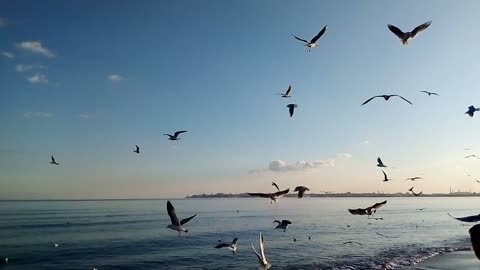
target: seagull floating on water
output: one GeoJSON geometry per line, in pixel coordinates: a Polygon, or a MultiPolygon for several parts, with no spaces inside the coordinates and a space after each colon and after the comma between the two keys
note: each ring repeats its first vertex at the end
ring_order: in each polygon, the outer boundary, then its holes
{"type": "MultiPolygon", "coordinates": [[[[375,203],[375,204],[371,206],[366,208],[348,209],[349,212],[354,215],[371,215],[374,213],[376,213],[377,209],[381,208],[383,206],[387,203],[387,200],[384,201],[379,203],[375,203]]],[[[348,225],[347,226],[348,228],[348,225]]]]}
{"type": "Polygon", "coordinates": [[[400,39],[402,44],[404,45],[408,45],[408,41],[409,39],[413,39],[417,34],[424,30],[428,28],[432,22],[433,21],[428,21],[418,26],[410,32],[405,32],[405,33],[395,26],[390,24],[388,24],[388,26],[389,30],[393,33],[400,39]]]}
{"type": "Polygon", "coordinates": [[[297,186],[294,190],[294,192],[298,192],[298,199],[303,198],[303,196],[306,191],[310,191],[310,189],[304,186],[297,186]]]}
{"type": "Polygon", "coordinates": [[[273,193],[246,193],[249,195],[254,197],[269,198],[270,198],[271,202],[271,203],[276,202],[278,198],[287,194],[288,194],[289,190],[290,189],[285,189],[287,190],[280,191],[273,193]]]}
{"type": "Polygon", "coordinates": [[[372,100],[376,98],[384,98],[386,102],[387,101],[392,97],[398,97],[402,99],[408,103],[412,105],[413,105],[410,101],[403,97],[399,95],[394,94],[392,95],[379,95],[372,97],[361,104],[362,106],[368,103],[372,100]]]}
{"type": "Polygon", "coordinates": [[[264,250],[264,241],[262,233],[260,232],[259,240],[260,248],[260,254],[256,251],[252,243],[251,246],[259,261],[261,265],[262,266],[258,269],[269,269],[271,266],[268,262],[265,255],[264,250]]]}
{"type": "Polygon", "coordinates": [[[219,243],[214,247],[218,249],[226,247],[230,250],[231,250],[233,254],[235,254],[237,250],[237,243],[238,239],[236,236],[231,243],[219,243]]]}
{"type": "Polygon", "coordinates": [[[278,191],[280,191],[279,187],[278,186],[275,182],[272,182],[272,186],[275,186],[278,191]]]}
{"type": "Polygon", "coordinates": [[[473,105],[468,107],[468,111],[464,113],[467,114],[471,117],[473,117],[475,112],[478,111],[480,111],[480,108],[475,108],[473,105]]]}
{"type": "Polygon", "coordinates": [[[287,104],[289,105],[285,106],[289,108],[289,113],[290,117],[293,117],[294,111],[296,107],[297,109],[298,105],[296,104],[287,104]]]}
{"type": "Polygon", "coordinates": [[[449,216],[457,220],[464,222],[476,222],[480,221],[480,214],[478,215],[462,217],[457,218],[452,216],[448,213],[449,216]]]}
{"type": "Polygon", "coordinates": [[[382,171],[384,175],[384,179],[381,181],[386,182],[390,181],[393,179],[388,179],[387,175],[382,169],[382,171]]]}
{"type": "Polygon", "coordinates": [[[280,97],[286,98],[290,98],[291,96],[289,94],[292,88],[292,87],[290,84],[285,93],[281,93],[277,94],[282,96],[280,97]]]}
{"type": "Polygon", "coordinates": [[[179,232],[179,236],[181,236],[181,232],[189,233],[187,232],[189,231],[182,226],[185,224],[195,217],[197,214],[181,220],[180,222],[175,212],[175,208],[173,206],[170,201],[167,201],[167,211],[171,221],[171,224],[166,227],[179,232]]]}
{"type": "Polygon", "coordinates": [[[168,134],[164,134],[165,136],[169,136],[169,140],[173,141],[177,141],[181,139],[177,137],[179,136],[179,135],[188,131],[184,130],[181,130],[183,131],[178,131],[173,134],[175,135],[168,134]]]}
{"type": "Polygon", "coordinates": [[[290,224],[292,224],[292,222],[288,220],[282,220],[281,222],[278,220],[274,220],[273,224],[274,223],[278,223],[278,225],[274,228],[277,229],[281,229],[285,232],[287,230],[287,226],[290,224]]]}
{"type": "Polygon", "coordinates": [[[434,95],[439,96],[439,94],[434,92],[424,91],[419,91],[427,94],[429,95],[427,96],[434,95]]]}
{"type": "Polygon", "coordinates": [[[136,149],[132,152],[138,153],[136,154],[140,154],[139,146],[137,145],[136,144],[136,149]]]}
{"type": "Polygon", "coordinates": [[[319,33],[309,41],[300,38],[294,35],[292,36],[296,39],[305,43],[304,45],[308,47],[308,51],[310,52],[310,50],[316,47],[316,42],[325,32],[327,28],[327,26],[326,24],[319,33]]]}
{"type": "Polygon", "coordinates": [[[416,177],[418,176],[415,177],[407,178],[406,181],[408,180],[413,181],[421,179],[424,179],[421,177],[416,177]]]}
{"type": "Polygon", "coordinates": [[[57,163],[54,157],[55,156],[51,156],[51,160],[50,164],[55,165],[59,165],[61,164],[57,163]]]}
{"type": "Polygon", "coordinates": [[[377,167],[387,168],[386,167],[388,166],[384,165],[384,164],[379,156],[377,159],[377,164],[378,162],[377,167]]]}

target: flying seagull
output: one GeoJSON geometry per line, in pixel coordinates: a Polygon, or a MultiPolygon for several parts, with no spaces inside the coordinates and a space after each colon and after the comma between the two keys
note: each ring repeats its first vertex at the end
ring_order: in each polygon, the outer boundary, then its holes
{"type": "Polygon", "coordinates": [[[289,94],[292,88],[292,87],[290,84],[285,93],[281,93],[277,94],[282,96],[280,97],[286,98],[290,98],[291,96],[289,94]]]}
{"type": "Polygon", "coordinates": [[[417,34],[424,30],[428,28],[432,22],[433,21],[428,21],[418,26],[410,32],[405,33],[395,26],[394,25],[388,24],[388,26],[389,30],[393,33],[400,39],[402,44],[404,45],[408,45],[408,41],[409,39],[413,39],[417,34]]]}
{"type": "Polygon", "coordinates": [[[393,180],[392,179],[388,179],[387,175],[382,169],[382,171],[384,175],[384,180],[381,181],[386,182],[393,180]]]}
{"type": "Polygon", "coordinates": [[[189,233],[187,232],[189,231],[182,226],[185,224],[195,217],[197,214],[194,215],[190,217],[183,219],[179,221],[175,212],[175,208],[173,206],[170,201],[167,201],[167,211],[171,221],[171,224],[166,227],[179,232],[179,236],[181,236],[181,232],[189,233]]]}
{"type": "Polygon", "coordinates": [[[412,105],[413,105],[410,101],[399,95],[392,94],[394,95],[379,95],[372,97],[364,102],[364,103],[361,104],[362,106],[368,103],[372,100],[376,98],[383,98],[387,101],[392,97],[398,97],[402,99],[408,103],[412,105]]]}
{"type": "Polygon", "coordinates": [[[226,247],[230,250],[231,250],[233,254],[235,254],[237,250],[237,243],[238,239],[236,236],[231,243],[220,243],[215,246],[216,249],[218,249],[226,247]]]}
{"type": "Polygon", "coordinates": [[[407,178],[406,181],[408,180],[413,181],[421,179],[424,179],[421,177],[416,177],[418,176],[415,177],[407,178]]]}
{"type": "Polygon", "coordinates": [[[386,204],[387,202],[387,200],[384,201],[379,203],[375,203],[375,204],[371,206],[366,208],[348,209],[349,212],[354,215],[371,215],[376,212],[376,210],[380,208],[386,204]]]}
{"type": "Polygon", "coordinates": [[[264,241],[262,233],[260,232],[259,240],[260,248],[260,254],[256,251],[252,243],[251,246],[259,261],[261,265],[261,269],[269,269],[271,266],[268,262],[265,256],[264,251],[264,241]]]}
{"type": "Polygon", "coordinates": [[[277,191],[281,191],[280,190],[278,186],[275,182],[272,182],[272,186],[275,186],[277,190],[277,191]]]}
{"type": "Polygon", "coordinates": [[[382,167],[383,168],[387,167],[382,161],[380,157],[377,158],[377,164],[378,162],[377,167],[382,167]]]}
{"type": "Polygon", "coordinates": [[[310,52],[310,50],[316,47],[316,42],[325,32],[327,28],[327,25],[325,25],[323,29],[314,37],[309,41],[300,38],[294,35],[292,36],[296,39],[305,43],[304,45],[308,47],[308,51],[310,52]]]}
{"type": "Polygon", "coordinates": [[[282,220],[281,222],[278,220],[274,220],[273,224],[274,223],[278,223],[278,225],[274,228],[277,229],[281,229],[285,232],[287,228],[288,225],[291,224],[292,224],[292,222],[288,220],[282,220]]]}
{"type": "Polygon", "coordinates": [[[55,156],[51,156],[51,160],[50,164],[55,165],[59,165],[61,164],[57,163],[54,157],[55,156]]]}
{"type": "Polygon", "coordinates": [[[480,180],[476,180],[477,183],[480,183],[480,180]]]}
{"type": "Polygon", "coordinates": [[[136,149],[132,152],[138,153],[136,154],[140,154],[139,146],[137,145],[136,144],[136,149]]]}
{"type": "Polygon", "coordinates": [[[364,244],[354,241],[347,241],[343,243],[342,244],[342,245],[351,244],[363,245],[364,244]]]}
{"type": "Polygon", "coordinates": [[[164,134],[165,136],[169,136],[169,140],[173,141],[177,141],[181,139],[177,137],[179,136],[179,135],[188,131],[184,130],[181,130],[183,131],[178,131],[173,134],[175,135],[168,134],[164,134]]]}
{"type": "Polygon", "coordinates": [[[424,193],[422,191],[418,193],[416,193],[413,191],[414,187],[412,187],[409,189],[410,193],[411,191],[413,195],[416,196],[422,195],[424,193]]]}
{"type": "Polygon", "coordinates": [[[277,202],[277,198],[289,193],[289,189],[285,189],[287,190],[280,191],[273,193],[246,193],[249,195],[254,197],[269,198],[270,198],[271,202],[271,203],[276,202],[277,202]]]}
{"type": "Polygon", "coordinates": [[[465,158],[475,158],[480,159],[480,157],[478,157],[478,156],[473,154],[473,155],[466,156],[465,158]]]}
{"type": "Polygon", "coordinates": [[[480,221],[480,213],[479,215],[471,216],[461,217],[457,218],[452,216],[449,214],[447,214],[451,217],[457,220],[464,222],[476,222],[480,221]]]}
{"type": "Polygon", "coordinates": [[[294,192],[298,192],[298,199],[303,198],[303,196],[306,191],[310,191],[310,189],[304,186],[297,186],[294,190],[294,192]]]}
{"type": "Polygon", "coordinates": [[[468,111],[464,113],[467,114],[471,117],[473,117],[475,112],[478,111],[480,111],[480,108],[476,108],[472,105],[473,106],[468,107],[468,111]]]}
{"type": "Polygon", "coordinates": [[[439,94],[434,92],[424,91],[419,91],[427,94],[429,95],[427,96],[434,95],[439,96],[439,94]]]}
{"type": "Polygon", "coordinates": [[[296,107],[297,109],[298,105],[296,104],[287,104],[289,105],[285,106],[289,108],[289,111],[290,117],[293,117],[294,111],[296,107]]]}

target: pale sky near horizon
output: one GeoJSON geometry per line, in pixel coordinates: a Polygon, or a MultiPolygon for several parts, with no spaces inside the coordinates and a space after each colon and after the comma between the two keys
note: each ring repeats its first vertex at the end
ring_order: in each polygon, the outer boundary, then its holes
{"type": "Polygon", "coordinates": [[[44,199],[181,197],[202,193],[271,192],[273,180],[281,187],[309,186],[312,191],[353,192],[405,192],[414,184],[403,179],[419,175],[425,178],[414,183],[415,189],[425,193],[446,192],[450,189],[480,192],[480,160],[463,158],[469,154],[480,153],[480,113],[472,118],[464,114],[469,105],[480,106],[480,38],[478,34],[480,1],[255,1],[186,0],[171,1],[26,1],[0,1],[0,199],[44,199]],[[434,22],[406,47],[387,29],[387,24],[393,24],[406,31],[430,19],[434,22]],[[327,30],[310,54],[291,34],[310,40],[326,24],[327,30]],[[413,102],[413,106],[394,98],[387,102],[377,99],[364,106],[359,105],[374,94],[401,94],[413,102]],[[377,155],[390,167],[385,170],[394,181],[383,184],[381,170],[375,166],[377,155]],[[187,129],[179,142],[171,142],[162,134],[187,129]],[[293,87],[291,99],[283,99],[275,94],[285,90],[290,83],[293,87]],[[299,104],[292,120],[288,115],[287,103],[299,104]],[[437,91],[441,96],[426,96],[421,90],[437,91]],[[52,153],[61,166],[49,165],[52,153]],[[135,144],[140,145],[141,155],[133,153],[135,144]]]}

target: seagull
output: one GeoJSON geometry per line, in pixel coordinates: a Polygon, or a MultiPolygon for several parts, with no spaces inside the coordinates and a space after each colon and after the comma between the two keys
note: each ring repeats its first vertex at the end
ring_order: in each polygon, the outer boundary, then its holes
{"type": "Polygon", "coordinates": [[[296,104],[287,104],[289,105],[285,106],[289,108],[289,111],[290,117],[293,117],[294,111],[296,107],[297,109],[298,105],[296,104]]]}
{"type": "Polygon", "coordinates": [[[297,186],[294,190],[294,192],[298,192],[298,199],[303,198],[303,196],[306,191],[310,191],[310,189],[304,186],[297,186]]]}
{"type": "Polygon", "coordinates": [[[355,244],[362,245],[364,244],[354,241],[349,241],[342,243],[342,245],[351,244],[355,244]]]}
{"type": "Polygon", "coordinates": [[[179,232],[179,236],[181,236],[181,232],[189,233],[187,232],[189,231],[182,226],[185,224],[195,217],[197,214],[179,221],[175,212],[175,208],[173,206],[170,201],[167,201],[167,211],[171,221],[171,224],[166,227],[179,232]]]}
{"type": "Polygon", "coordinates": [[[424,179],[421,177],[416,177],[418,176],[414,177],[408,178],[404,181],[410,180],[411,181],[419,180],[420,179],[424,179]]]}
{"type": "Polygon", "coordinates": [[[387,168],[386,167],[388,166],[384,165],[384,164],[379,156],[377,159],[377,164],[378,162],[377,167],[387,168]]]}
{"type": "Polygon", "coordinates": [[[260,269],[269,269],[271,266],[268,262],[265,256],[264,251],[264,241],[262,233],[260,232],[259,240],[260,248],[260,254],[256,251],[252,243],[251,246],[259,261],[261,265],[260,269]]]}
{"type": "Polygon", "coordinates": [[[291,224],[292,224],[292,222],[288,220],[282,220],[281,222],[278,220],[274,220],[273,224],[274,223],[278,223],[278,225],[274,228],[277,229],[281,229],[285,232],[287,228],[288,225],[291,224]]]}
{"type": "Polygon", "coordinates": [[[377,235],[382,236],[386,238],[396,238],[394,237],[389,236],[376,232],[377,235]]]}
{"type": "Polygon", "coordinates": [[[473,105],[468,107],[468,111],[464,113],[467,114],[471,117],[473,117],[475,112],[478,111],[480,111],[480,108],[475,108],[473,105]]]}
{"type": "Polygon", "coordinates": [[[416,193],[413,191],[414,187],[412,187],[409,189],[410,193],[411,191],[413,195],[416,196],[422,195],[424,193],[422,191],[418,193],[416,193]]]}
{"type": "Polygon", "coordinates": [[[168,134],[164,134],[165,136],[169,136],[169,140],[173,141],[177,141],[181,139],[177,136],[188,131],[184,130],[181,130],[183,131],[178,131],[173,134],[175,135],[168,134]]]}
{"type": "Polygon", "coordinates": [[[381,220],[385,220],[382,218],[368,217],[368,219],[381,220]]]}
{"type": "Polygon", "coordinates": [[[291,96],[289,94],[292,88],[292,87],[290,84],[285,93],[281,93],[277,94],[282,96],[280,97],[286,98],[290,98],[291,96]]]}
{"type": "Polygon", "coordinates": [[[237,250],[237,243],[238,239],[236,236],[231,243],[220,243],[215,246],[215,248],[219,249],[225,247],[226,247],[230,250],[231,250],[233,254],[235,254],[237,250]]]}
{"type": "Polygon", "coordinates": [[[361,104],[362,106],[368,103],[372,100],[376,98],[380,98],[379,97],[383,98],[387,101],[392,97],[398,97],[402,99],[408,103],[412,105],[413,105],[410,101],[399,95],[392,94],[394,95],[379,95],[372,97],[364,102],[364,103],[361,104]]]}
{"type": "Polygon", "coordinates": [[[325,25],[319,33],[309,41],[302,39],[294,35],[292,35],[294,38],[305,43],[304,45],[308,47],[308,52],[310,52],[310,50],[316,47],[316,42],[325,32],[327,28],[327,25],[325,25]]]}
{"type": "Polygon", "coordinates": [[[429,95],[427,96],[434,95],[439,96],[439,94],[434,92],[424,91],[419,91],[427,94],[429,95]]]}
{"type": "Polygon", "coordinates": [[[480,183],[480,180],[474,180],[478,183],[480,183]]]}
{"type": "Polygon", "coordinates": [[[470,228],[469,232],[472,246],[475,253],[478,259],[480,260],[480,235],[479,233],[480,225],[477,224],[470,228]]]}
{"type": "Polygon", "coordinates": [[[272,182],[272,186],[275,186],[278,191],[280,190],[278,186],[275,182],[272,182]]]}
{"type": "Polygon", "coordinates": [[[58,243],[54,243],[54,247],[56,248],[60,246],[59,245],[58,243]]]}
{"type": "Polygon", "coordinates": [[[410,32],[405,32],[407,33],[402,32],[400,29],[393,25],[388,24],[388,26],[389,30],[393,33],[400,39],[402,44],[404,45],[408,45],[408,41],[409,39],[413,39],[417,34],[424,30],[428,28],[432,22],[433,21],[428,21],[418,26],[410,32]]]}
{"type": "Polygon", "coordinates": [[[422,211],[426,209],[427,208],[419,208],[415,210],[419,211],[422,211]]]}
{"type": "Polygon", "coordinates": [[[382,169],[382,171],[384,175],[384,180],[381,181],[386,182],[393,180],[392,179],[388,179],[387,176],[387,175],[382,169]]]}
{"type": "Polygon", "coordinates": [[[293,238],[293,241],[296,242],[298,240],[295,238],[293,238]]]}
{"type": "Polygon", "coordinates": [[[54,156],[51,156],[51,160],[50,164],[55,165],[60,165],[60,164],[56,162],[54,156]]]}
{"type": "Polygon", "coordinates": [[[136,150],[132,151],[138,154],[140,154],[139,146],[137,144],[136,146],[136,150]]]}
{"type": "Polygon", "coordinates": [[[466,156],[465,158],[471,158],[476,157],[474,158],[480,159],[480,157],[478,157],[478,156],[473,154],[473,155],[466,156]]]}
{"type": "Polygon", "coordinates": [[[289,191],[289,189],[285,189],[287,190],[280,191],[273,193],[246,193],[249,195],[254,197],[269,198],[270,198],[271,202],[271,203],[276,202],[277,202],[277,198],[282,196],[288,193],[289,191]]]}
{"type": "MultiPolygon", "coordinates": [[[[349,212],[354,215],[371,215],[376,212],[376,210],[380,208],[386,204],[387,202],[387,200],[384,201],[379,203],[375,203],[375,204],[371,206],[366,208],[348,209],[349,212]]],[[[348,225],[347,226],[348,228],[348,225]]]]}
{"type": "Polygon", "coordinates": [[[311,240],[313,238],[310,236],[308,236],[308,239],[311,240]]]}
{"type": "Polygon", "coordinates": [[[471,216],[461,217],[457,218],[452,216],[449,214],[447,214],[451,217],[457,220],[464,222],[476,222],[480,221],[480,213],[479,215],[471,216]]]}

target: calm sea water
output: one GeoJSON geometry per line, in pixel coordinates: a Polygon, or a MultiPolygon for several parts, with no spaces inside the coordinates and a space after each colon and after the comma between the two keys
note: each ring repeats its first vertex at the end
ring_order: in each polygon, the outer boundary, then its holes
{"type": "Polygon", "coordinates": [[[185,226],[190,230],[186,236],[179,238],[177,232],[165,228],[169,223],[165,200],[84,201],[16,202],[0,202],[0,257],[9,257],[9,263],[0,268],[12,270],[25,269],[100,269],[258,269],[258,262],[250,246],[252,242],[257,248],[259,231],[264,233],[267,257],[273,269],[390,269],[406,267],[436,254],[469,247],[468,227],[450,218],[447,213],[459,216],[477,214],[480,198],[387,198],[389,203],[376,214],[384,220],[370,220],[365,216],[354,216],[347,213],[347,208],[365,207],[384,199],[378,198],[306,198],[302,199],[284,198],[276,204],[271,204],[265,199],[228,199],[172,200],[180,219],[198,212],[197,217],[185,226]],[[213,249],[219,240],[230,241],[238,236],[238,253],[234,256],[228,249],[213,249]],[[293,223],[287,232],[274,229],[273,219],[290,219],[293,223]],[[359,241],[362,245],[341,245],[346,241],[359,241]],[[376,234],[378,232],[391,238],[386,238],[376,234]],[[61,245],[57,248],[53,247],[55,242],[61,245]],[[422,212],[417,208],[426,208],[422,212]]]}

